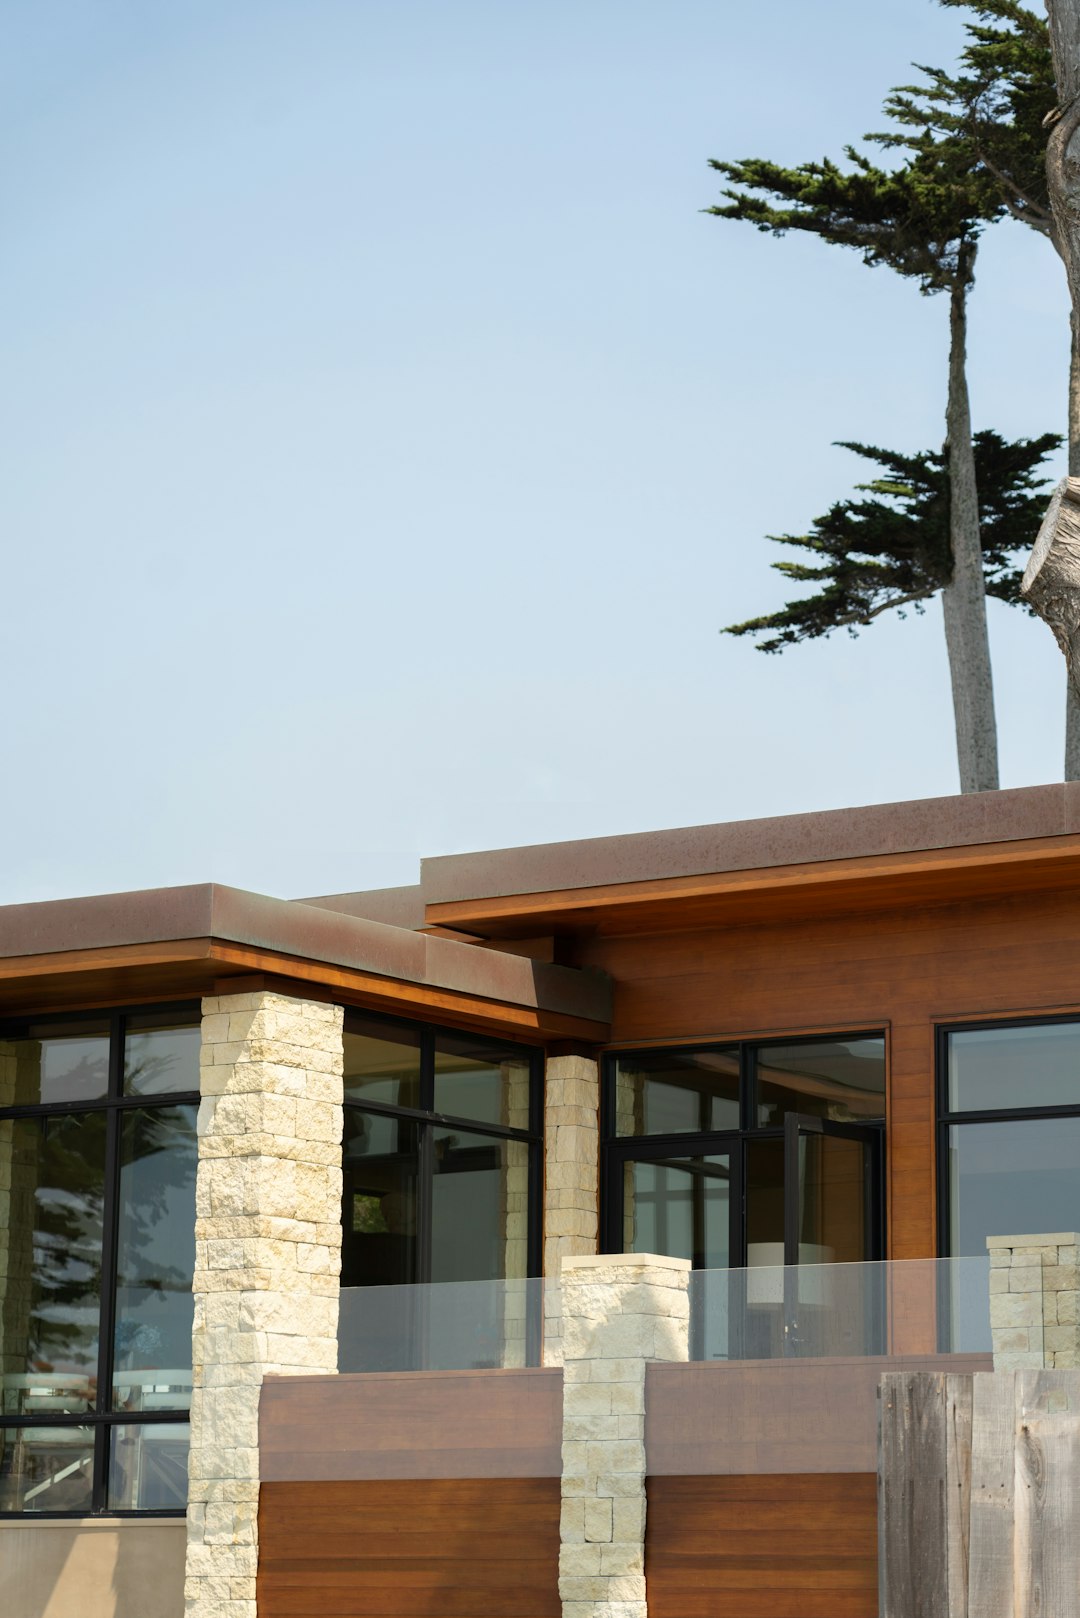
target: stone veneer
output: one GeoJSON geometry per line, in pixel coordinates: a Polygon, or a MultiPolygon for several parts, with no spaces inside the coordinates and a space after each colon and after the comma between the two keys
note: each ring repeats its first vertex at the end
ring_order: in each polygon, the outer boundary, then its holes
{"type": "Polygon", "coordinates": [[[990,1318],[995,1371],[1049,1368],[1080,1368],[1080,1233],[988,1237],[987,1246],[990,1256],[990,1318]]]}
{"type": "Polygon", "coordinates": [[[582,1055],[552,1056],[546,1062],[544,1136],[545,1144],[543,1273],[550,1284],[545,1288],[544,1363],[552,1367],[561,1364],[560,1289],[554,1284],[567,1257],[596,1255],[599,1227],[599,1081],[597,1061],[582,1055]]]}
{"type": "Polygon", "coordinates": [[[644,1553],[646,1507],[645,1372],[649,1360],[686,1361],[689,1357],[689,1261],[654,1255],[622,1254],[564,1259],[562,1267],[564,1388],[561,1505],[560,1591],[563,1618],[647,1618],[644,1553]]]}
{"type": "Polygon", "coordinates": [[[261,991],[206,999],[203,1003],[194,1281],[193,1380],[185,1604],[186,1618],[255,1618],[259,1479],[258,1418],[260,1386],[265,1374],[336,1372],[341,1239],[342,1008],[261,991]]]}

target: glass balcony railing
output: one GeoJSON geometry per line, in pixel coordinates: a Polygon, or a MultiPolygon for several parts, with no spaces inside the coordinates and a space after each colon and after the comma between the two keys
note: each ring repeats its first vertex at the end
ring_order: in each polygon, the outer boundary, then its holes
{"type": "MultiPolygon", "coordinates": [[[[691,1272],[689,1283],[691,1361],[714,1363],[990,1355],[989,1260],[982,1257],[941,1260],[765,1267],[691,1272]]],[[[561,1290],[556,1280],[529,1279],[341,1289],[338,1368],[343,1372],[509,1369],[559,1362],[561,1290]]]]}

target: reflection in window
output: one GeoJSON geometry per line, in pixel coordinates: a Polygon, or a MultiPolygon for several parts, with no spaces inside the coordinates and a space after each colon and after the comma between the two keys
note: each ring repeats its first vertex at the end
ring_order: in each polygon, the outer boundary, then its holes
{"type": "Polygon", "coordinates": [[[376,1102],[399,1107],[417,1108],[420,1104],[420,1032],[406,1027],[397,1032],[377,1023],[372,1024],[351,1018],[344,1031],[344,1093],[347,1100],[376,1102]]]}
{"type": "Polygon", "coordinates": [[[740,1122],[740,1064],[738,1048],[683,1053],[647,1052],[615,1060],[616,1111],[616,1133],[620,1136],[657,1135],[738,1129],[740,1122]]]}
{"type": "Polygon", "coordinates": [[[108,1484],[108,1503],[111,1510],[154,1512],[183,1511],[187,1505],[189,1428],[185,1423],[142,1423],[135,1425],[117,1425],[111,1429],[108,1484]]]}
{"type": "MultiPolygon", "coordinates": [[[[0,1033],[0,1210],[0,1512],[100,1512],[112,1503],[106,1479],[114,1416],[125,1415],[127,1441],[143,1454],[143,1416],[169,1412],[184,1430],[191,1391],[192,1276],[194,1249],[195,1103],[198,1084],[199,1016],[194,1009],[25,1024],[0,1033]],[[115,1276],[115,1292],[103,1297],[103,1276],[115,1276]],[[122,1102],[133,1093],[146,1099],[135,1107],[122,1102]]],[[[140,1483],[127,1490],[136,1510],[183,1509],[175,1488],[140,1483]]],[[[165,1456],[164,1446],[144,1453],[165,1456]]]]}
{"type": "Polygon", "coordinates": [[[761,1128],[781,1125],[786,1114],[790,1112],[842,1122],[867,1122],[883,1120],[885,1112],[885,1064],[884,1039],[879,1036],[849,1040],[814,1040],[782,1045],[772,1044],[758,1047],[756,1069],[756,1121],[761,1128]]]}

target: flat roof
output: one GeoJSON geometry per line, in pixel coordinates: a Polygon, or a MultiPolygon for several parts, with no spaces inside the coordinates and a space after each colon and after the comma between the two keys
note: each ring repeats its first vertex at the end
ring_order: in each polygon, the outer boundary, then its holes
{"type": "Polygon", "coordinates": [[[1067,836],[1080,833],[1080,781],[775,817],[423,859],[420,889],[426,906],[733,872],[1067,836]]]}

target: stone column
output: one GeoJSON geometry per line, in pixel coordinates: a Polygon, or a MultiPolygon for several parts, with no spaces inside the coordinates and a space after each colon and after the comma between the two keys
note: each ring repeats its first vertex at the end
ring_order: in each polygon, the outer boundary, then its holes
{"type": "Polygon", "coordinates": [[[583,1055],[550,1057],[546,1063],[544,1136],[545,1144],[544,1233],[543,1272],[547,1282],[544,1298],[544,1365],[561,1365],[560,1289],[557,1283],[562,1262],[568,1257],[596,1255],[598,1244],[599,1220],[599,1078],[597,1061],[583,1055]]]}
{"type": "Polygon", "coordinates": [[[336,1372],[342,1181],[342,1008],[262,991],[203,1000],[194,1282],[193,1381],[185,1604],[186,1618],[256,1618],[259,1465],[258,1413],[260,1384],[266,1374],[336,1372]]]}
{"type": "Polygon", "coordinates": [[[1080,1233],[1058,1233],[1026,1236],[1001,1236],[986,1239],[990,1258],[990,1318],[995,1371],[1052,1368],[1080,1368],[1080,1233]]]}
{"type": "Polygon", "coordinates": [[[563,1618],[647,1618],[644,1554],[646,1505],[645,1372],[648,1361],[686,1361],[689,1356],[689,1261],[654,1255],[610,1255],[564,1259],[562,1269],[564,1381],[560,1579],[563,1618]]]}

